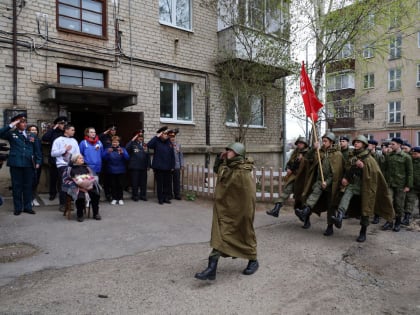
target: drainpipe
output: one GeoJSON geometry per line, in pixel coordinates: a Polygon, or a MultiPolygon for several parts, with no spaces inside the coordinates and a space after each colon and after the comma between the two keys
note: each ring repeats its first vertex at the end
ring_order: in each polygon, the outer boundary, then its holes
{"type": "MultiPolygon", "coordinates": [[[[210,138],[210,87],[210,83],[209,76],[210,75],[206,74],[205,79],[205,91],[206,95],[205,104],[205,139],[206,147],[208,147],[211,145],[210,138]]],[[[208,168],[210,163],[210,151],[209,153],[207,149],[206,151],[205,156],[205,168],[208,168]]]]}
{"type": "Polygon", "coordinates": [[[13,24],[12,32],[13,50],[13,105],[17,105],[17,53],[17,5],[16,1],[18,0],[13,0],[13,16],[12,20],[13,24]]]}

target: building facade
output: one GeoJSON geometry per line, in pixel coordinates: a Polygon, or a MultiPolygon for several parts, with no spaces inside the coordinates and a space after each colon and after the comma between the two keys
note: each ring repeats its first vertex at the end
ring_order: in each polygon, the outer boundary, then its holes
{"type": "MultiPolygon", "coordinates": [[[[120,0],[40,0],[34,1],[13,0],[2,2],[0,23],[1,79],[2,87],[0,105],[3,124],[7,124],[11,116],[17,112],[27,112],[29,123],[36,123],[43,134],[56,116],[65,115],[76,127],[76,137],[81,140],[84,128],[92,126],[101,133],[109,123],[116,124],[123,143],[129,142],[134,131],[144,128],[146,141],[153,137],[157,129],[164,125],[181,130],[178,137],[183,146],[187,162],[210,165],[214,155],[228,143],[235,141],[237,126],[234,121],[227,119],[227,112],[220,100],[221,82],[215,66],[220,65],[219,51],[233,38],[222,31],[232,26],[221,23],[216,10],[192,0],[146,1],[120,0]]],[[[249,154],[255,156],[259,165],[280,166],[283,141],[284,85],[281,80],[288,74],[277,65],[267,65],[277,70],[271,79],[281,83],[273,84],[273,93],[268,97],[262,96],[255,106],[259,108],[260,118],[252,122],[245,142],[249,154]]],[[[254,8],[245,1],[247,22],[254,8]]],[[[246,61],[236,54],[236,47],[228,44],[234,53],[231,58],[237,58],[241,63],[246,61]]],[[[7,174],[3,168],[0,177],[7,181],[7,174]]],[[[276,36],[287,36],[286,32],[280,31],[276,36]]]]}

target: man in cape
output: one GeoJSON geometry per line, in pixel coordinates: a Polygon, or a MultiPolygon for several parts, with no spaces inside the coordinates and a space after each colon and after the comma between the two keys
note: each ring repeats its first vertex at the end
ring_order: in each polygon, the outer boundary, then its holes
{"type": "Polygon", "coordinates": [[[236,142],[227,146],[225,151],[219,155],[218,166],[218,178],[215,190],[215,201],[213,209],[213,215],[210,245],[213,249],[209,257],[208,267],[203,271],[195,274],[195,278],[202,280],[215,280],[218,261],[220,257],[227,257],[248,259],[248,265],[243,271],[243,275],[251,275],[256,272],[259,266],[257,259],[256,238],[253,223],[255,214],[256,196],[256,187],[254,179],[252,178],[253,160],[245,158],[245,149],[243,144],[236,142]]]}
{"type": "Polygon", "coordinates": [[[360,222],[361,228],[357,242],[364,242],[366,239],[366,233],[370,218],[376,213],[388,221],[394,218],[394,212],[390,196],[387,189],[387,184],[378,164],[373,156],[368,149],[368,140],[363,135],[359,135],[353,140],[354,154],[350,161],[350,167],[346,172],[341,182],[342,186],[346,188],[339,205],[337,215],[332,218],[336,227],[341,228],[343,219],[349,208],[349,213],[353,216],[360,216],[360,222]]]}

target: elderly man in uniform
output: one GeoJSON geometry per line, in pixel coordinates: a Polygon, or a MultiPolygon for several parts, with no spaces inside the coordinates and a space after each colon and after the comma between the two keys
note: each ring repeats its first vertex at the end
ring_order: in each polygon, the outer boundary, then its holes
{"type": "Polygon", "coordinates": [[[279,212],[285,201],[287,201],[291,194],[294,194],[295,202],[295,208],[299,208],[301,206],[301,202],[300,198],[302,193],[305,182],[306,170],[305,166],[307,161],[305,158],[308,152],[308,143],[305,137],[299,137],[295,143],[296,148],[293,152],[289,160],[286,165],[286,170],[287,174],[285,180],[283,190],[279,198],[275,202],[274,208],[266,211],[267,214],[275,217],[279,217],[279,212]]]}
{"type": "Polygon", "coordinates": [[[52,128],[48,129],[46,133],[42,136],[41,140],[49,144],[50,146],[50,153],[48,158],[49,166],[49,200],[55,200],[57,193],[57,188],[61,187],[61,183],[59,181],[60,176],[59,176],[55,158],[51,156],[51,150],[54,140],[61,136],[63,136],[64,132],[64,128],[68,121],[67,116],[59,116],[54,120],[53,124],[54,124],[52,128]]]}
{"type": "MultiPolygon", "coordinates": [[[[314,162],[310,171],[303,195],[308,196],[302,209],[295,209],[295,213],[304,224],[303,228],[310,228],[310,223],[309,219],[312,212],[316,212],[319,216],[323,211],[327,210],[327,218],[328,226],[324,233],[325,237],[333,234],[333,222],[332,218],[335,214],[334,208],[338,203],[339,182],[343,175],[344,167],[344,160],[340,151],[334,146],[335,136],[333,132],[327,132],[322,138],[322,146],[319,153],[315,155],[314,162]],[[323,176],[319,169],[321,165],[323,176]]],[[[317,141],[314,145],[315,150],[319,147],[319,144],[317,141]]]]}
{"type": "Polygon", "coordinates": [[[9,165],[12,184],[14,211],[14,215],[20,215],[22,211],[31,214],[35,214],[35,212],[32,208],[32,180],[34,169],[40,167],[42,160],[42,156],[39,148],[36,144],[35,134],[26,133],[27,121],[26,114],[21,113],[11,118],[10,124],[0,129],[0,138],[8,140],[10,145],[10,150],[7,165],[9,165]]]}
{"type": "Polygon", "coordinates": [[[420,146],[416,146],[411,149],[411,153],[413,169],[413,184],[412,188],[408,191],[406,195],[404,219],[403,217],[401,224],[408,226],[413,213],[416,201],[418,201],[420,196],[420,146]]]}
{"type": "Polygon", "coordinates": [[[395,220],[395,224],[389,220],[384,224],[383,229],[386,230],[392,229],[396,232],[400,232],[401,218],[404,212],[405,201],[406,193],[409,192],[413,184],[413,166],[411,158],[409,155],[402,151],[401,147],[403,143],[401,138],[396,137],[391,139],[391,152],[386,156],[385,169],[385,175],[392,198],[394,208],[396,215],[395,220]]]}
{"type": "Polygon", "coordinates": [[[367,149],[368,143],[367,139],[362,135],[360,135],[353,140],[354,151],[354,155],[351,159],[350,164],[350,168],[345,174],[341,182],[342,186],[345,187],[345,191],[339,203],[337,215],[332,217],[334,224],[337,228],[341,228],[342,224],[342,220],[345,215],[354,196],[360,196],[360,202],[355,208],[355,216],[361,216],[360,222],[361,228],[357,242],[364,242],[366,239],[366,233],[369,222],[369,218],[374,212],[389,220],[393,220],[394,212],[391,200],[387,190],[387,184],[377,163],[367,149]]]}

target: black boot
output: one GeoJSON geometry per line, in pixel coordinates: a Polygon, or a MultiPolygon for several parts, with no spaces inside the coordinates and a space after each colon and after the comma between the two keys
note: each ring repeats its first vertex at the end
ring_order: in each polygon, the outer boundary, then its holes
{"type": "Polygon", "coordinates": [[[251,275],[255,273],[258,269],[259,268],[259,264],[257,260],[249,260],[247,267],[243,270],[243,274],[246,275],[251,275]]]}
{"type": "Polygon", "coordinates": [[[204,271],[195,274],[195,278],[202,280],[215,280],[216,278],[216,273],[218,261],[218,258],[211,256],[209,258],[208,266],[204,271]]]}
{"type": "Polygon", "coordinates": [[[404,217],[401,222],[401,224],[406,226],[410,225],[411,214],[406,212],[404,215],[404,217]]]}
{"type": "Polygon", "coordinates": [[[344,212],[343,211],[339,209],[336,216],[332,216],[332,220],[334,221],[334,224],[339,230],[342,226],[342,221],[344,216],[344,212]]]}
{"type": "Polygon", "coordinates": [[[279,216],[279,212],[282,206],[282,203],[281,202],[277,202],[276,204],[275,202],[275,205],[273,209],[269,210],[266,211],[267,214],[272,216],[277,217],[279,216]]]}
{"type": "Polygon", "coordinates": [[[299,221],[305,222],[307,216],[309,216],[311,212],[311,208],[308,206],[304,206],[304,208],[302,209],[295,209],[295,212],[296,216],[301,220],[299,221]]]}
{"type": "Polygon", "coordinates": [[[366,238],[366,236],[367,226],[362,225],[360,231],[358,239],[357,237],[357,242],[365,242],[366,238]]]}
{"type": "Polygon", "coordinates": [[[330,236],[333,235],[333,224],[328,224],[327,228],[323,234],[326,236],[330,236]]]}
{"type": "Polygon", "coordinates": [[[370,222],[373,224],[378,224],[379,223],[379,219],[380,217],[379,216],[375,214],[373,220],[370,222]]]}
{"type": "Polygon", "coordinates": [[[390,223],[390,221],[386,221],[386,223],[382,226],[382,230],[390,230],[393,228],[393,224],[392,220],[390,223]]]}
{"type": "Polygon", "coordinates": [[[310,216],[309,214],[305,219],[304,224],[302,227],[302,228],[307,229],[309,229],[311,227],[310,216]]]}
{"type": "Polygon", "coordinates": [[[401,217],[396,217],[394,226],[393,231],[395,232],[399,232],[400,230],[401,221],[401,217]]]}

